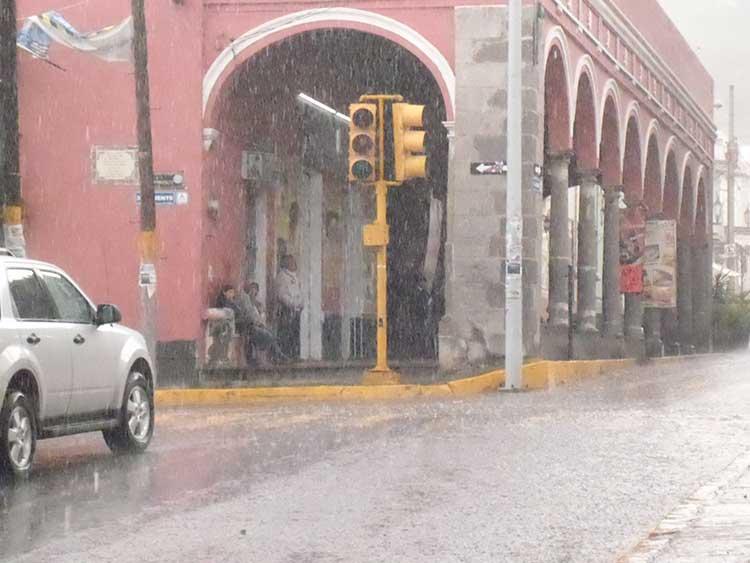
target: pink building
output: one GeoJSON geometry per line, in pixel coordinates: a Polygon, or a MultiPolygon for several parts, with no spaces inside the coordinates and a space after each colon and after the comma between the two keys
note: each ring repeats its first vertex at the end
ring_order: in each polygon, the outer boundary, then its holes
{"type": "MultiPolygon", "coordinates": [[[[445,368],[502,355],[504,331],[504,177],[470,175],[471,162],[505,159],[506,15],[505,4],[454,0],[330,2],[237,0],[161,0],[147,5],[155,171],[166,178],[157,210],[160,362],[164,383],[190,383],[206,360],[204,315],[221,284],[256,279],[269,306],[280,256],[288,252],[298,257],[305,300],[302,322],[302,356],[310,361],[367,358],[374,319],[371,257],[361,246],[361,226],[372,219],[372,195],[346,183],[345,131],[335,118],[299,101],[302,92],[344,114],[348,104],[365,92],[395,91],[426,107],[431,177],[392,193],[392,342],[396,355],[431,357],[435,342],[445,368]],[[417,311],[420,296],[413,289],[422,275],[433,300],[428,322],[417,311]]],[[[585,341],[609,355],[634,354],[645,342],[675,344],[683,350],[708,346],[710,331],[710,239],[706,208],[711,200],[713,81],[655,0],[545,0],[526,3],[524,35],[524,159],[528,189],[524,197],[524,330],[526,355],[558,357],[568,348],[568,264],[577,265],[575,355],[591,355],[585,341]],[[650,215],[678,221],[678,304],[674,310],[642,309],[639,295],[619,293],[617,245],[620,192],[629,207],[644,202],[650,215]],[[534,189],[533,164],[544,165],[545,179],[534,189]]],[[[57,263],[72,273],[96,300],[119,303],[127,323],[137,327],[138,219],[137,182],[128,177],[128,159],[136,142],[133,68],[128,63],[109,63],[54,45],[49,55],[64,71],[19,53],[22,179],[29,255],[57,263]]],[[[90,0],[63,10],[64,17],[81,31],[121,22],[130,13],[128,0],[90,0]]],[[[52,0],[18,0],[19,18],[60,7],[52,0]]]]}

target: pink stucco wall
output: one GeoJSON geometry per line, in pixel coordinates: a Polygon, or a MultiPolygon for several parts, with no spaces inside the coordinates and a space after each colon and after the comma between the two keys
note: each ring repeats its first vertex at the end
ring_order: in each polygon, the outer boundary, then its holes
{"type": "Polygon", "coordinates": [[[677,77],[687,88],[704,111],[709,115],[713,115],[714,94],[713,89],[713,79],[676,26],[664,11],[657,0],[612,0],[634,25],[641,34],[657,51],[677,77]]]}
{"type": "MultiPolygon", "coordinates": [[[[126,323],[137,327],[137,285],[138,257],[136,246],[139,219],[135,186],[98,185],[92,184],[91,149],[94,145],[119,146],[136,145],[133,69],[128,63],[108,63],[54,44],[49,57],[67,70],[61,71],[19,52],[19,64],[22,191],[27,210],[26,231],[30,256],[58,263],[74,276],[96,302],[116,302],[122,309],[126,323]]],[[[170,2],[148,3],[147,19],[150,33],[151,96],[155,167],[157,173],[183,170],[191,198],[188,206],[158,207],[157,228],[161,243],[158,267],[160,316],[159,331],[161,340],[194,339],[199,331],[201,273],[200,246],[202,218],[200,200],[201,142],[201,43],[187,38],[200,37],[202,10],[194,1],[178,8],[170,2]]],[[[129,0],[112,0],[105,2],[91,2],[63,11],[65,18],[83,32],[116,23],[129,15],[129,0]]],[[[20,0],[17,11],[20,17],[58,8],[60,3],[49,0],[20,0]]]]}

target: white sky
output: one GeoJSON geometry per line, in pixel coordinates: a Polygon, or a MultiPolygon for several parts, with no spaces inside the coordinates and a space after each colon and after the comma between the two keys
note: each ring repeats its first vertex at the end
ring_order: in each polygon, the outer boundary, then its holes
{"type": "Polygon", "coordinates": [[[715,120],[719,130],[726,133],[728,121],[728,93],[730,84],[735,84],[735,133],[742,144],[750,144],[750,63],[750,0],[658,0],[682,33],[714,78],[715,84],[715,99],[724,106],[716,110],[715,120]]]}

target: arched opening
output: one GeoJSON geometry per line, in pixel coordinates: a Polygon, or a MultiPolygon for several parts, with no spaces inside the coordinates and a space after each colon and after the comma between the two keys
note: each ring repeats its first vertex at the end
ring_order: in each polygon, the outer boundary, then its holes
{"type": "Polygon", "coordinates": [[[367,93],[400,93],[409,103],[424,104],[428,158],[428,180],[414,180],[388,192],[389,248],[389,336],[391,357],[408,358],[435,357],[435,331],[443,304],[443,227],[447,182],[446,106],[440,87],[429,69],[409,50],[381,36],[350,29],[330,28],[303,32],[268,45],[237,66],[222,84],[211,110],[211,127],[218,131],[218,142],[204,157],[204,181],[208,206],[218,208],[210,226],[204,254],[210,258],[207,299],[211,299],[220,285],[252,279],[261,285],[261,297],[270,313],[282,300],[276,289],[283,255],[295,256],[302,296],[299,349],[302,360],[343,360],[368,358],[374,356],[375,310],[375,277],[374,254],[362,244],[362,226],[375,220],[374,190],[347,182],[348,105],[367,93]]]}
{"type": "Polygon", "coordinates": [[[662,189],[660,159],[658,144],[656,135],[652,134],[648,140],[646,162],[644,178],[644,202],[648,209],[648,214],[653,215],[658,214],[662,209],[661,205],[662,197],[662,189]]]}
{"type": "Polygon", "coordinates": [[[601,171],[603,184],[608,186],[619,185],[622,181],[622,172],[620,162],[620,144],[619,119],[615,102],[613,97],[609,96],[606,101],[603,115],[602,128],[602,132],[599,151],[600,157],[600,163],[599,167],[601,171]]]}
{"type": "Polygon", "coordinates": [[[685,232],[693,234],[693,224],[695,215],[694,210],[694,204],[695,200],[693,175],[691,166],[687,166],[684,171],[682,184],[679,220],[679,224],[681,225],[685,232]]]}
{"type": "Polygon", "coordinates": [[[562,53],[558,46],[553,46],[548,55],[545,73],[545,111],[544,144],[546,153],[570,150],[570,109],[566,71],[562,53]]]}
{"type": "Polygon", "coordinates": [[[637,118],[634,114],[628,121],[626,132],[625,148],[623,164],[623,183],[625,198],[627,203],[639,202],[643,196],[642,166],[640,136],[637,118]]]}
{"type": "Polygon", "coordinates": [[[579,170],[594,170],[597,166],[596,135],[596,126],[595,107],[592,86],[588,74],[584,73],[580,78],[578,84],[573,134],[573,147],[576,157],[577,166],[579,170]]]}
{"type": "Polygon", "coordinates": [[[694,344],[693,331],[693,292],[697,286],[694,279],[693,220],[694,216],[693,209],[693,177],[691,168],[687,167],[683,174],[681,199],[679,217],[677,229],[677,310],[679,334],[679,340],[682,354],[691,352],[694,344]]]}
{"type": "Polygon", "coordinates": [[[541,288],[543,321],[561,325],[567,323],[567,312],[562,309],[567,306],[567,270],[570,257],[570,238],[567,205],[567,189],[569,185],[569,175],[571,142],[570,133],[570,105],[566,66],[563,50],[557,45],[553,45],[549,50],[546,61],[544,89],[544,152],[545,156],[544,207],[545,220],[542,241],[542,265],[541,288]],[[555,256],[560,264],[552,264],[551,256],[555,256]],[[554,198],[556,218],[552,220],[554,198]],[[551,236],[554,229],[556,236],[551,236]]]}
{"type": "Polygon", "coordinates": [[[692,292],[693,332],[693,342],[697,352],[708,352],[710,344],[710,307],[713,285],[712,264],[710,258],[709,245],[712,244],[710,212],[709,202],[706,201],[706,192],[703,175],[699,173],[700,178],[697,185],[697,196],[695,200],[695,217],[693,241],[693,285],[692,292]]]}
{"type": "Polygon", "coordinates": [[[663,199],[661,208],[666,219],[677,220],[680,206],[679,182],[678,169],[674,152],[670,150],[667,156],[664,183],[663,199]]]}

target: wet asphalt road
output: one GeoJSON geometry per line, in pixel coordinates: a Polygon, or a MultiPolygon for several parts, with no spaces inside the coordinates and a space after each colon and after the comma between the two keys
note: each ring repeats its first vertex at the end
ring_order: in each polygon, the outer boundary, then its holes
{"type": "Polygon", "coordinates": [[[207,561],[291,562],[614,561],[643,539],[675,506],[750,448],[750,356],[725,356],[658,367],[648,366],[543,392],[487,395],[476,399],[355,404],[308,403],[217,409],[161,410],[153,444],[144,456],[114,458],[97,434],[39,442],[35,471],[28,483],[0,486],[0,560],[32,562],[63,561],[207,561]]]}

